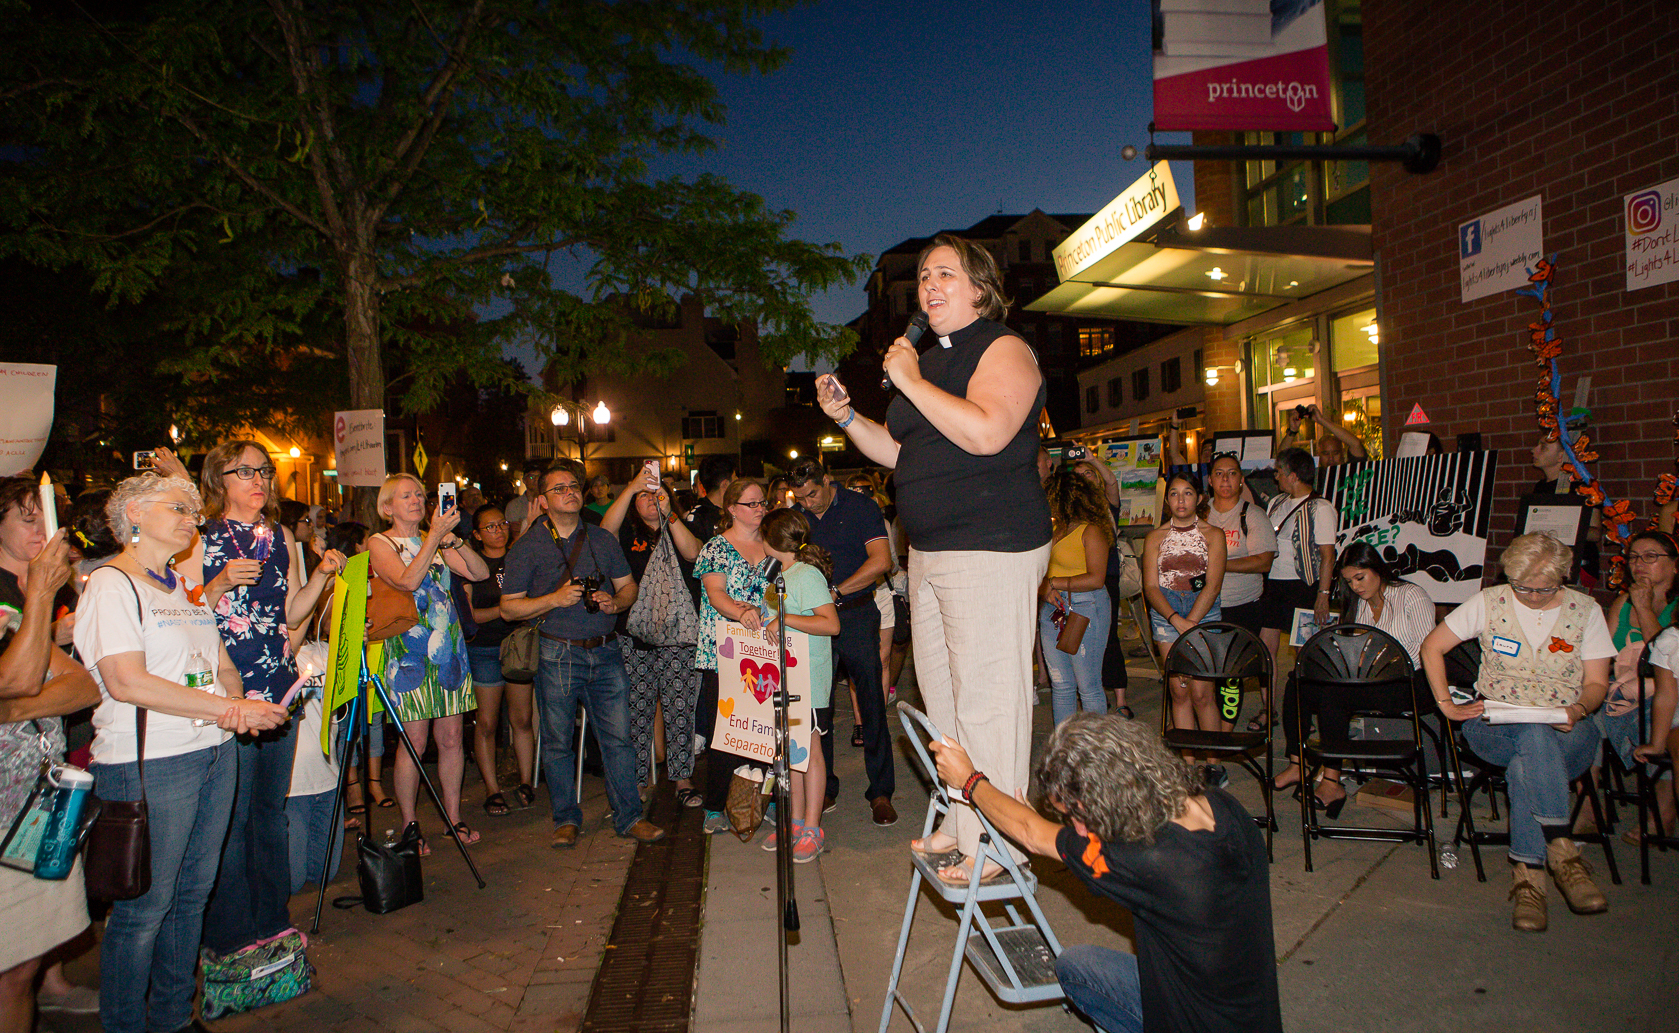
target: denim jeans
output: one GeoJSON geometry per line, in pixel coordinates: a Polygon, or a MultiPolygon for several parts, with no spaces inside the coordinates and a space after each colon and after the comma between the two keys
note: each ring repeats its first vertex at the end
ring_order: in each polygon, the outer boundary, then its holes
{"type": "Polygon", "coordinates": [[[229,829],[222,851],[220,870],[204,919],[203,945],[223,955],[277,934],[291,926],[288,904],[291,895],[286,804],[296,750],[297,722],[292,721],[278,731],[236,740],[238,760],[237,786],[229,829]]]}
{"type": "Polygon", "coordinates": [[[607,795],[617,833],[624,834],[643,817],[638,789],[637,759],[629,737],[628,682],[619,639],[594,648],[583,648],[543,637],[535,688],[542,733],[540,764],[549,787],[554,825],[581,824],[582,814],[576,800],[575,722],[579,703],[587,708],[589,726],[601,748],[607,795]]]}
{"type": "MultiPolygon", "coordinates": [[[[177,1030],[191,1023],[195,973],[205,909],[215,879],[233,805],[237,775],[237,745],[231,739],[215,747],[147,761],[144,794],[148,804],[152,882],[149,891],[137,899],[113,902],[101,945],[100,1021],[107,1033],[140,1033],[177,1030]]],[[[136,763],[93,765],[97,795],[104,800],[138,800],[142,794],[136,763]]]]}
{"type": "Polygon", "coordinates": [[[1504,766],[1509,795],[1509,858],[1537,867],[1545,864],[1546,846],[1542,826],[1567,825],[1569,818],[1569,783],[1584,773],[1596,757],[1602,733],[1591,720],[1578,721],[1567,734],[1543,724],[1490,725],[1481,717],[1462,725],[1464,739],[1476,755],[1487,761],[1504,766]]]}
{"type": "Polygon", "coordinates": [[[1056,960],[1057,976],[1068,999],[1083,1016],[1107,1033],[1141,1033],[1144,1027],[1140,997],[1140,982],[1136,957],[1132,954],[1091,945],[1077,945],[1067,948],[1056,960]]]}
{"type": "Polygon", "coordinates": [[[290,892],[295,895],[306,885],[320,879],[323,853],[327,859],[328,868],[325,881],[329,883],[336,878],[342,861],[344,837],[342,822],[334,820],[335,789],[323,793],[288,797],[286,804],[286,813],[289,825],[288,848],[290,892]]]}
{"type": "MultiPolygon", "coordinates": [[[[879,652],[880,611],[870,600],[869,604],[852,606],[839,610],[840,631],[831,641],[836,682],[842,665],[856,693],[858,711],[864,735],[865,767],[868,779],[864,799],[870,801],[882,797],[889,799],[895,794],[894,743],[885,705],[879,652]]],[[[840,787],[834,764],[834,734],[831,722],[821,741],[827,767],[826,796],[838,797],[840,787]]]]}
{"type": "Polygon", "coordinates": [[[1046,602],[1040,605],[1039,628],[1052,689],[1051,693],[1053,720],[1056,725],[1081,709],[1098,714],[1108,711],[1103,682],[1103,665],[1112,619],[1112,603],[1105,588],[1088,591],[1061,593],[1071,611],[1086,617],[1089,621],[1076,654],[1066,654],[1055,646],[1059,632],[1052,619],[1056,607],[1046,602]]]}

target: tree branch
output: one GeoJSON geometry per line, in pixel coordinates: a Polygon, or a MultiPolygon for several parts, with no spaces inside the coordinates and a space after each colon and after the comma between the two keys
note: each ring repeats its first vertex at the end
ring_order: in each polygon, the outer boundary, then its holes
{"type": "Polygon", "coordinates": [[[461,267],[489,259],[538,252],[560,250],[586,243],[581,237],[524,244],[512,243],[517,237],[510,237],[505,242],[471,250],[425,263],[425,271],[397,277],[381,278],[377,288],[382,292],[394,291],[426,284],[448,269],[461,267]]]}

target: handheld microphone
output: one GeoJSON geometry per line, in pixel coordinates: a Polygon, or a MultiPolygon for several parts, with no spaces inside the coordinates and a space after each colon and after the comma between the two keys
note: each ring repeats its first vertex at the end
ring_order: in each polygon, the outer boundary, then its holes
{"type": "MultiPolygon", "coordinates": [[[[917,344],[920,338],[928,327],[928,318],[924,312],[917,312],[910,320],[902,336],[912,345],[917,344]]],[[[882,375],[881,386],[883,390],[891,390],[893,386],[888,375],[882,375]]]]}

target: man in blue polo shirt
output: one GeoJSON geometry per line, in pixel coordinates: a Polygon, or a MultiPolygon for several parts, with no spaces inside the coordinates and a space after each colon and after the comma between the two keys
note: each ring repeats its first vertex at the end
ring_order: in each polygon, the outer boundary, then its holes
{"type": "Polygon", "coordinates": [[[629,739],[628,683],[615,625],[617,615],[627,610],[637,598],[637,587],[616,536],[581,520],[582,485],[569,467],[544,473],[535,505],[542,515],[508,552],[503,576],[502,615],[507,620],[540,619],[541,648],[535,689],[542,723],[541,763],[549,786],[554,824],[551,847],[571,847],[577,842],[582,815],[576,801],[574,736],[577,705],[583,701],[602,752],[608,800],[618,835],[649,843],[663,838],[665,832],[644,819],[638,790],[637,757],[629,739]],[[585,600],[584,579],[599,578],[599,587],[585,600]]]}
{"type": "MultiPolygon", "coordinates": [[[[820,463],[808,461],[795,466],[787,476],[799,510],[811,525],[810,542],[826,550],[833,558],[832,587],[842,627],[833,644],[834,659],[847,670],[855,690],[864,736],[865,760],[869,783],[866,795],[875,825],[890,826],[898,820],[891,798],[895,790],[895,775],[879,658],[880,614],[874,600],[875,583],[891,568],[890,544],[881,509],[867,495],[835,486],[820,463]]],[[[828,767],[828,798],[838,795],[838,780],[834,773],[832,705],[816,719],[826,728],[821,741],[828,767]]]]}

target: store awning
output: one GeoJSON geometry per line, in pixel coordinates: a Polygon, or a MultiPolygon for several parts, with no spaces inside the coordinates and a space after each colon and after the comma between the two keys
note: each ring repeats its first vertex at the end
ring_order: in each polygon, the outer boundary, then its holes
{"type": "Polygon", "coordinates": [[[1167,217],[1158,233],[1122,244],[1026,306],[1026,310],[1065,315],[1192,325],[1230,325],[1372,273],[1373,258],[1368,227],[1290,227],[1184,229],[1181,219],[1167,217]]]}

